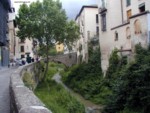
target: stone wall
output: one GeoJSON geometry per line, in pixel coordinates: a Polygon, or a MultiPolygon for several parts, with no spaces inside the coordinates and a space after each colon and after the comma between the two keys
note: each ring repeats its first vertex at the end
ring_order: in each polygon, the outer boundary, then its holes
{"type": "Polygon", "coordinates": [[[22,76],[24,72],[29,71],[27,72],[32,72],[34,64],[30,64],[30,65],[23,66],[18,68],[11,76],[10,81],[10,99],[11,97],[10,103],[11,113],[52,113],[51,111],[47,109],[43,103],[37,98],[31,90],[25,86],[22,80],[22,76]]]}
{"type": "Polygon", "coordinates": [[[49,60],[52,61],[60,63],[62,63],[67,66],[70,67],[75,64],[77,63],[77,53],[76,52],[74,53],[65,54],[61,55],[53,56],[49,56],[49,60]]]}

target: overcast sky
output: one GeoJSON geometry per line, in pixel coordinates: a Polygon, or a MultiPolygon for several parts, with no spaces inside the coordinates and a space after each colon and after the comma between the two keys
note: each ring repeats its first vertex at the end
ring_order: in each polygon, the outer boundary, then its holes
{"type": "MultiPolygon", "coordinates": [[[[97,4],[97,0],[60,0],[62,3],[63,7],[66,11],[66,13],[69,18],[70,19],[74,19],[79,12],[82,6],[85,5],[90,5],[97,4]]],[[[11,0],[13,4],[14,8],[15,6],[16,11],[17,11],[19,7],[19,3],[16,2],[19,1],[28,1],[32,2],[33,1],[37,1],[35,0],[11,0]]]]}
{"type": "Polygon", "coordinates": [[[79,12],[82,6],[85,5],[92,5],[98,3],[96,1],[98,0],[60,0],[62,3],[63,7],[66,11],[68,17],[72,19],[74,19],[79,12]]]}

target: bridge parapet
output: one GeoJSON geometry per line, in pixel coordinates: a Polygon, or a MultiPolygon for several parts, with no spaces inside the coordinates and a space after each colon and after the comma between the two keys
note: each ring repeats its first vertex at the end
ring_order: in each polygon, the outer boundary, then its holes
{"type": "Polygon", "coordinates": [[[54,56],[49,56],[49,60],[51,61],[58,62],[62,63],[68,67],[70,67],[75,64],[77,63],[77,53],[75,52],[73,53],[66,54],[54,56]]]}
{"type": "Polygon", "coordinates": [[[10,95],[11,101],[10,103],[11,113],[52,113],[51,111],[47,109],[43,103],[38,99],[30,89],[25,86],[22,80],[22,76],[25,71],[32,71],[32,69],[34,65],[35,64],[31,64],[23,67],[19,67],[17,71],[12,74],[10,80],[10,95]]]}

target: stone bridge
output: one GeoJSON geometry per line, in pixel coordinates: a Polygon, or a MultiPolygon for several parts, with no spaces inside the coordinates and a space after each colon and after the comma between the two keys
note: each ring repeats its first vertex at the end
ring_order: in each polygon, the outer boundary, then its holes
{"type": "Polygon", "coordinates": [[[54,56],[49,56],[49,60],[52,61],[59,63],[61,63],[67,66],[67,67],[71,67],[73,65],[77,63],[77,53],[76,52],[72,53],[66,54],[54,56]]]}

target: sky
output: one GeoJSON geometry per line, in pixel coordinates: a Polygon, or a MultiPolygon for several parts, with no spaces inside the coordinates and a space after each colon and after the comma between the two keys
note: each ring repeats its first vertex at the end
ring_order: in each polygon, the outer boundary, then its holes
{"type": "MultiPolygon", "coordinates": [[[[67,10],[66,11],[66,13],[69,19],[75,19],[76,15],[78,14],[80,10],[83,5],[93,5],[97,4],[97,0],[60,0],[60,2],[62,2],[63,9],[67,10]]],[[[32,2],[37,0],[11,0],[13,4],[14,8],[15,6],[16,12],[19,8],[19,4],[21,3],[17,3],[21,1],[32,2]]]]}
{"type": "Polygon", "coordinates": [[[97,1],[96,3],[97,0],[60,0],[62,3],[63,7],[66,11],[67,15],[70,19],[74,19],[79,12],[80,10],[83,5],[90,5],[97,4],[97,1]]]}

